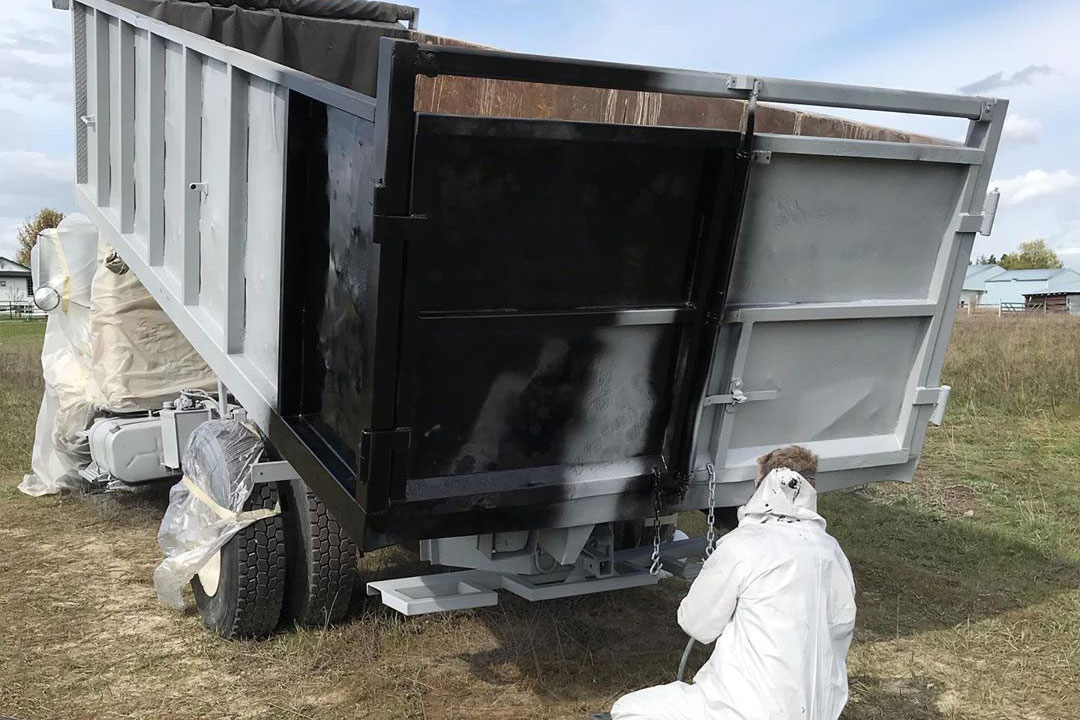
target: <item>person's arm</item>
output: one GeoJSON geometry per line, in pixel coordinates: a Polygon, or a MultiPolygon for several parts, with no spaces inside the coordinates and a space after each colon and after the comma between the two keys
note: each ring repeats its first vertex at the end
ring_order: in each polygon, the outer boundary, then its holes
{"type": "Polygon", "coordinates": [[[836,551],[836,559],[837,571],[832,574],[828,599],[828,611],[832,634],[834,640],[843,640],[849,643],[853,634],[857,610],[855,600],[856,591],[852,572],[848,560],[838,545],[836,551]]]}
{"type": "Polygon", "coordinates": [[[729,541],[733,536],[727,535],[716,547],[714,552],[708,559],[680,605],[677,616],[679,624],[686,633],[702,644],[712,643],[720,636],[731,620],[744,584],[741,569],[743,565],[739,550],[741,543],[729,541]]]}

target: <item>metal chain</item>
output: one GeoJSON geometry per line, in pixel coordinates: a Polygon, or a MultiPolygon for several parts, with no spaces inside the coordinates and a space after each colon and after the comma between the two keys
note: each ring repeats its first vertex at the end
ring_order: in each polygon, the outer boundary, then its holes
{"type": "Polygon", "coordinates": [[[660,555],[661,540],[660,539],[660,522],[662,503],[661,492],[660,475],[658,470],[654,470],[654,505],[653,546],[649,571],[650,575],[655,576],[659,574],[662,565],[660,555]]]}
{"type": "Polygon", "coordinates": [[[709,463],[706,467],[708,475],[708,501],[706,543],[705,553],[706,557],[710,557],[715,548],[716,541],[715,516],[716,471],[713,464],[709,463]]]}

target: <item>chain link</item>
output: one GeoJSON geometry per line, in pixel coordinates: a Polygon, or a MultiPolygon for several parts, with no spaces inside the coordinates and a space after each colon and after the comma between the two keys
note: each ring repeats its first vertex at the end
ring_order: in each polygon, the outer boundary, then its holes
{"type": "Polygon", "coordinates": [[[660,556],[661,538],[660,518],[662,503],[661,492],[660,475],[658,470],[654,470],[654,502],[653,547],[649,571],[650,575],[655,576],[659,574],[662,565],[660,556]]]}
{"type": "Polygon", "coordinates": [[[709,463],[706,467],[708,475],[708,504],[707,519],[706,546],[705,553],[706,557],[710,557],[715,548],[716,542],[715,517],[716,472],[713,464],[709,463]]]}

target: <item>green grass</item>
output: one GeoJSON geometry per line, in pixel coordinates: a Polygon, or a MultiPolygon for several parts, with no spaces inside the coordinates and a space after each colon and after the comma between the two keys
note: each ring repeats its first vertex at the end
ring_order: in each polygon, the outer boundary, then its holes
{"type": "MultiPolygon", "coordinates": [[[[224,642],[206,633],[195,613],[172,613],[155,601],[148,578],[160,555],[153,539],[163,495],[28,499],[13,490],[26,465],[40,388],[33,383],[41,326],[28,330],[0,323],[0,353],[13,353],[0,368],[0,400],[26,428],[0,428],[0,714],[28,718],[212,717],[263,718],[580,718],[630,689],[671,679],[684,641],[674,615],[686,585],[672,580],[654,588],[536,604],[505,597],[496,609],[406,619],[357,593],[348,623],[326,630],[285,632],[265,642],[224,642]]],[[[851,698],[845,720],[1062,720],[1080,717],[1080,381],[1080,324],[1069,318],[1004,320],[962,317],[943,374],[955,388],[946,427],[930,429],[915,483],[873,486],[822,497],[821,509],[852,562],[858,588],[859,617],[849,663],[851,698]]],[[[413,559],[398,550],[371,554],[361,561],[365,579],[413,571],[413,559]]]]}
{"type": "Polygon", "coordinates": [[[44,320],[0,320],[0,419],[0,479],[12,473],[20,476],[29,469],[29,449],[32,445],[34,428],[44,386],[41,373],[40,356],[45,324],[44,320]]]}

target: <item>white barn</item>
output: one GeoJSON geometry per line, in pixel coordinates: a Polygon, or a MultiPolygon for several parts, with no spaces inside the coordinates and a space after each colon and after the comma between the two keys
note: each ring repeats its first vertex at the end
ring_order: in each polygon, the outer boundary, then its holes
{"type": "Polygon", "coordinates": [[[28,303],[32,303],[33,292],[32,275],[30,268],[4,257],[0,257],[0,308],[6,310],[12,306],[24,306],[28,303]]]}

